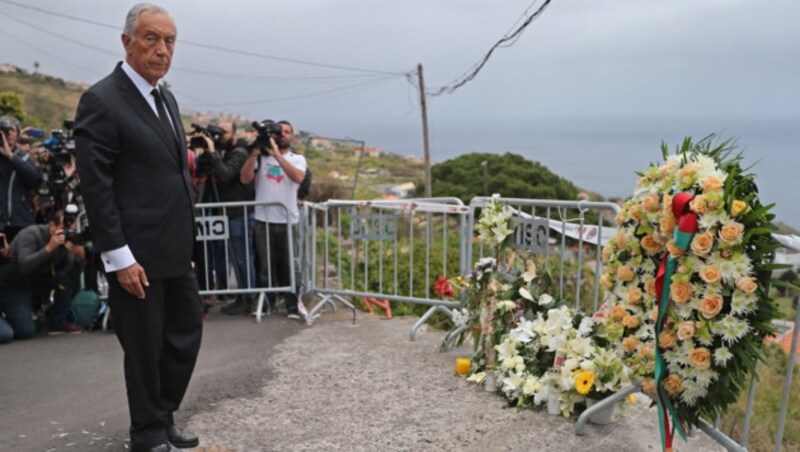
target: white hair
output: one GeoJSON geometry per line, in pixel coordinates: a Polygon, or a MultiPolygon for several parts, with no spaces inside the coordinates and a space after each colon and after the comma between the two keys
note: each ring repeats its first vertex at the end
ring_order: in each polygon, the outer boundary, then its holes
{"type": "Polygon", "coordinates": [[[128,36],[133,36],[140,14],[146,11],[168,15],[170,14],[163,8],[154,4],[144,3],[138,3],[130,9],[126,17],[123,33],[128,36]]]}

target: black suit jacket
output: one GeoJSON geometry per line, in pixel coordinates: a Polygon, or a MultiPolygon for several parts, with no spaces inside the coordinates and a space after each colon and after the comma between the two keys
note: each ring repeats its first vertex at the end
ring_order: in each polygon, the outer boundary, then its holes
{"type": "Polygon", "coordinates": [[[190,177],[188,171],[184,132],[175,98],[168,90],[162,88],[162,95],[177,132],[178,142],[165,131],[154,112],[121,67],[121,62],[111,74],[94,85],[81,96],[75,119],[75,130],[78,170],[91,231],[96,249],[102,253],[128,245],[137,261],[144,269],[149,278],[161,278],[177,276],[190,271],[194,239],[194,224],[190,177]]]}

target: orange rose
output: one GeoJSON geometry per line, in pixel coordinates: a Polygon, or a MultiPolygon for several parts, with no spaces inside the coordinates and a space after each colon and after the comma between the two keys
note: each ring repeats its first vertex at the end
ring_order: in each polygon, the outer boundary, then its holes
{"type": "Polygon", "coordinates": [[[640,342],[639,339],[634,336],[627,336],[622,342],[624,350],[628,353],[633,353],[640,342]]]}
{"type": "Polygon", "coordinates": [[[703,195],[699,195],[694,197],[690,203],[690,209],[694,212],[700,215],[705,215],[708,211],[708,205],[706,197],[703,195]]]}
{"type": "Polygon", "coordinates": [[[696,173],[698,169],[698,165],[695,163],[689,163],[681,168],[679,171],[679,178],[686,178],[693,177],[696,173]]]}
{"type": "Polygon", "coordinates": [[[655,395],[656,393],[656,387],[655,380],[651,378],[643,378],[641,384],[642,391],[649,395],[655,395]]]}
{"type": "Polygon", "coordinates": [[[628,216],[626,210],[621,210],[615,217],[615,223],[620,226],[626,221],[628,216]]]}
{"type": "Polygon", "coordinates": [[[694,349],[689,353],[688,360],[691,365],[696,368],[703,370],[711,368],[711,356],[710,352],[707,348],[703,347],[699,347],[694,349]]]}
{"type": "Polygon", "coordinates": [[[622,266],[617,269],[617,278],[621,281],[625,282],[629,282],[633,280],[635,276],[634,272],[632,271],[630,267],[626,266],[622,266]]]}
{"type": "Polygon", "coordinates": [[[661,232],[665,234],[672,234],[674,230],[675,226],[675,220],[672,214],[670,213],[661,216],[659,223],[661,232]]]}
{"type": "Polygon", "coordinates": [[[651,278],[645,281],[645,290],[647,294],[654,296],[656,296],[656,280],[655,278],[651,278]]]}
{"type": "Polygon", "coordinates": [[[669,374],[664,380],[663,385],[668,394],[672,396],[676,396],[682,392],[683,388],[682,381],[678,375],[674,374],[669,374]]]}
{"type": "Polygon", "coordinates": [[[678,339],[682,341],[692,337],[695,332],[695,323],[692,321],[684,321],[679,324],[677,334],[678,339]]]}
{"type": "Polygon", "coordinates": [[[698,305],[698,309],[703,316],[707,319],[714,318],[721,310],[723,306],[723,299],[721,295],[717,294],[710,294],[702,299],[698,305]]]}
{"type": "Polygon", "coordinates": [[[641,213],[642,211],[642,207],[640,205],[636,204],[637,205],[632,205],[629,210],[629,214],[631,218],[635,219],[638,223],[642,221],[641,213]]]}
{"type": "Polygon", "coordinates": [[[701,278],[705,282],[710,284],[714,284],[718,283],[721,279],[721,271],[718,265],[707,265],[702,267],[701,268],[699,274],[701,278]]]}
{"type": "Polygon", "coordinates": [[[659,199],[658,195],[653,194],[648,196],[642,201],[642,205],[643,209],[649,212],[654,213],[660,211],[659,199]]]}
{"type": "Polygon", "coordinates": [[[672,196],[668,194],[664,194],[662,197],[662,214],[665,215],[672,214],[672,196]]]}
{"type": "Polygon", "coordinates": [[[637,354],[644,359],[652,359],[654,356],[654,342],[647,342],[638,348],[637,354]]]}
{"type": "Polygon", "coordinates": [[[736,222],[732,222],[723,226],[720,232],[720,239],[725,242],[732,245],[736,244],[742,239],[744,227],[741,223],[736,222]]]}
{"type": "Polygon", "coordinates": [[[658,253],[662,251],[662,246],[656,238],[652,235],[647,235],[641,239],[640,243],[643,249],[650,255],[658,253]]]}
{"type": "Polygon", "coordinates": [[[758,285],[755,279],[749,276],[745,276],[738,279],[736,283],[737,288],[743,292],[750,294],[756,291],[758,285]]]}
{"type": "Polygon", "coordinates": [[[610,279],[608,274],[603,274],[600,279],[600,284],[605,290],[609,290],[613,288],[613,284],[610,279]]]}
{"type": "Polygon", "coordinates": [[[658,318],[658,309],[659,308],[655,307],[649,312],[648,318],[653,322],[655,322],[658,318]]]}
{"type": "Polygon", "coordinates": [[[672,332],[668,330],[662,330],[658,337],[659,341],[659,345],[661,348],[668,349],[673,348],[676,344],[677,340],[677,336],[672,332]]]}
{"type": "Polygon", "coordinates": [[[635,316],[631,315],[627,315],[623,317],[622,322],[625,327],[631,329],[635,328],[639,326],[639,319],[635,316]]]}
{"type": "Polygon", "coordinates": [[[629,304],[634,305],[638,305],[644,295],[639,287],[634,287],[629,289],[626,295],[626,299],[629,304]]]}
{"type": "Polygon", "coordinates": [[[623,307],[619,306],[614,306],[611,311],[611,318],[614,320],[622,320],[622,319],[627,313],[625,309],[623,307]]]}
{"type": "Polygon", "coordinates": [[[609,246],[605,246],[602,250],[602,262],[604,263],[608,263],[610,259],[613,252],[612,248],[609,246]]]}
{"type": "Polygon", "coordinates": [[[718,178],[713,176],[709,176],[705,178],[703,190],[707,192],[722,189],[723,185],[722,181],[718,178]]]}
{"type": "Polygon", "coordinates": [[[714,243],[714,239],[712,235],[707,232],[703,232],[705,233],[696,234],[693,239],[691,243],[691,248],[694,253],[698,255],[705,256],[710,252],[712,247],[714,243]]]}
{"type": "Polygon", "coordinates": [[[748,210],[748,206],[745,201],[739,200],[734,200],[731,206],[731,215],[735,217],[744,212],[748,210]]]}
{"type": "Polygon", "coordinates": [[[672,258],[675,259],[683,255],[684,251],[684,250],[677,246],[673,240],[670,240],[667,244],[666,246],[667,250],[672,258]]]}
{"type": "Polygon", "coordinates": [[[686,282],[680,281],[674,281],[670,286],[670,291],[671,299],[679,304],[683,304],[687,302],[690,298],[692,294],[693,289],[691,284],[686,282]]]}

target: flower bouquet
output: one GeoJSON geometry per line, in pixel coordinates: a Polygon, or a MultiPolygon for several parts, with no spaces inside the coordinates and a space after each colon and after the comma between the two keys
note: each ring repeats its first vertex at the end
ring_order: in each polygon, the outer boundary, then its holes
{"type": "Polygon", "coordinates": [[[669,417],[683,437],[687,425],[696,425],[701,417],[714,418],[734,402],[761,355],[760,350],[764,337],[772,332],[771,321],[776,315],[776,308],[768,296],[773,254],[777,246],[770,234],[773,230],[771,208],[761,204],[753,175],[745,172],[741,166],[742,154],[735,154],[730,142],[715,143],[715,136],[710,136],[696,143],[687,138],[672,156],[662,144],[664,162],[642,173],[633,197],[625,203],[616,220],[618,232],[602,252],[605,271],[600,281],[605,289],[604,307],[599,314],[602,336],[620,347],[625,363],[642,381],[643,390],[653,395],[660,407],[663,447],[671,447],[669,417]]]}

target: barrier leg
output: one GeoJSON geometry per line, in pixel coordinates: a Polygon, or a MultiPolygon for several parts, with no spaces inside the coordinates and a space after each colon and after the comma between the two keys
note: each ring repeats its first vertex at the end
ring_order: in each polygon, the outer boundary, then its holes
{"type": "Polygon", "coordinates": [[[724,447],[729,451],[736,452],[747,452],[746,448],[737,443],[729,437],[703,419],[699,419],[699,429],[702,431],[713,440],[724,447]]]}
{"type": "Polygon", "coordinates": [[[410,341],[415,341],[418,330],[431,316],[437,312],[439,312],[451,318],[452,318],[452,314],[450,310],[442,306],[432,306],[412,327],[410,333],[410,341]]]}
{"type": "Polygon", "coordinates": [[[443,352],[451,347],[453,342],[460,334],[468,329],[468,325],[462,325],[462,326],[451,331],[446,334],[444,341],[445,346],[442,349],[443,352]]]}
{"type": "Polygon", "coordinates": [[[335,311],[336,306],[334,301],[337,301],[352,311],[353,315],[353,322],[355,325],[356,319],[356,310],[355,306],[344,298],[338,295],[316,295],[321,297],[321,299],[308,314],[306,320],[306,324],[310,326],[317,318],[321,317],[322,310],[327,306],[329,306],[335,311]]]}
{"type": "Polygon", "coordinates": [[[640,389],[640,384],[638,383],[634,385],[623,389],[615,394],[608,397],[600,401],[583,412],[579,417],[576,423],[575,430],[575,435],[582,436],[584,427],[588,420],[593,414],[602,410],[622,400],[631,394],[638,392],[640,389]]]}
{"type": "Polygon", "coordinates": [[[266,296],[265,292],[260,292],[258,299],[258,301],[255,308],[255,315],[257,323],[261,323],[263,313],[262,309],[266,300],[266,296]]]}

